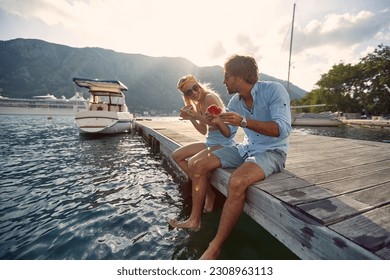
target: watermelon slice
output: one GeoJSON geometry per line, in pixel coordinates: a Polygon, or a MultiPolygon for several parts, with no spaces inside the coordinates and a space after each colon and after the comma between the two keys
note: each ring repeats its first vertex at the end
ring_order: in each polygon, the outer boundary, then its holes
{"type": "Polygon", "coordinates": [[[207,112],[208,112],[212,115],[216,116],[220,114],[222,111],[222,109],[215,105],[211,105],[207,108],[207,112]]]}

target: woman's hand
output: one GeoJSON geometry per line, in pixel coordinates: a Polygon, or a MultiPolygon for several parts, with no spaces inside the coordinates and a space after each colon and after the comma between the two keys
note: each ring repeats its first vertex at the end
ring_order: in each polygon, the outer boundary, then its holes
{"type": "Polygon", "coordinates": [[[222,123],[223,122],[221,118],[220,119],[220,115],[214,115],[206,111],[205,113],[205,117],[206,121],[210,124],[215,125],[219,123],[222,123]]]}
{"type": "Polygon", "coordinates": [[[188,105],[183,107],[180,109],[180,117],[186,120],[189,120],[195,118],[196,113],[193,108],[192,105],[188,105]]]}

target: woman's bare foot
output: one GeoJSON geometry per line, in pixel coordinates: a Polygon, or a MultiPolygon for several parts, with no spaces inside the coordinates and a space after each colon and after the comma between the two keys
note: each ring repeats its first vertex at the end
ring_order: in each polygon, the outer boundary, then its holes
{"type": "Polygon", "coordinates": [[[212,212],[214,208],[215,194],[212,190],[208,191],[206,196],[205,203],[204,207],[203,212],[206,213],[212,212]]]}
{"type": "Polygon", "coordinates": [[[168,219],[168,221],[169,225],[173,228],[182,228],[191,230],[196,231],[198,231],[200,228],[201,224],[199,223],[193,222],[189,220],[183,221],[181,222],[174,219],[168,219]]]}

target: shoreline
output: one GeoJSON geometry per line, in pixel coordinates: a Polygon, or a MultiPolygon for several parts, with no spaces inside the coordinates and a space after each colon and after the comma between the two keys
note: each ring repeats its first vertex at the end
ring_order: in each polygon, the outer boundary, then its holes
{"type": "Polygon", "coordinates": [[[340,119],[340,121],[342,121],[344,125],[358,126],[367,127],[379,127],[385,129],[390,129],[390,120],[380,119],[371,120],[365,119],[340,119]]]}

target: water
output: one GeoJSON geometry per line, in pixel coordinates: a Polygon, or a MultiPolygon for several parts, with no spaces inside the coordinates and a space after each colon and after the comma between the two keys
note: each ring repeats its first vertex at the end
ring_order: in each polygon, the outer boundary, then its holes
{"type": "Polygon", "coordinates": [[[294,131],[297,131],[309,134],[320,135],[324,136],[346,138],[351,139],[366,140],[380,142],[386,142],[390,141],[390,128],[371,128],[352,126],[348,126],[344,125],[339,127],[294,127],[294,131]]]}
{"type": "MultiPolygon", "coordinates": [[[[203,216],[203,225],[200,231],[194,233],[184,230],[170,229],[166,221],[168,217],[186,218],[190,212],[190,186],[178,179],[160,156],[152,153],[139,136],[127,133],[101,137],[84,136],[79,134],[73,117],[54,117],[50,121],[44,116],[2,116],[0,118],[0,259],[112,259],[116,260],[135,259],[195,259],[199,258],[216,232],[224,198],[218,195],[216,211],[203,216]]],[[[221,259],[294,259],[297,257],[252,220],[244,214],[223,248],[221,259]]]]}

